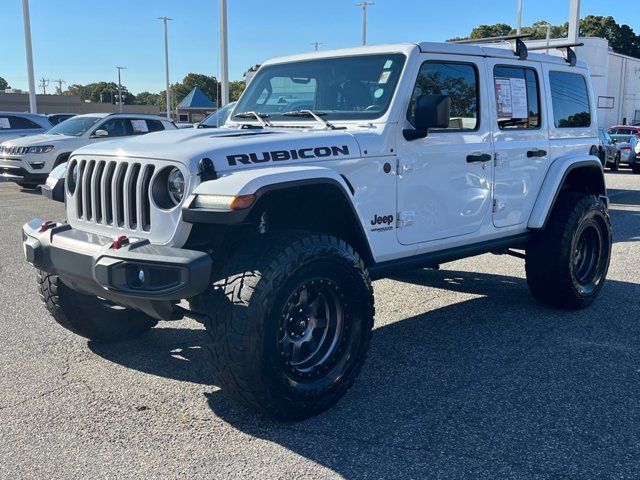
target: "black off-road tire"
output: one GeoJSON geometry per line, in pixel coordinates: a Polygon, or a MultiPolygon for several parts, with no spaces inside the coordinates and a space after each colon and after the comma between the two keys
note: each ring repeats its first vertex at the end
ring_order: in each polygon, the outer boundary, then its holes
{"type": "Polygon", "coordinates": [[[534,297],[541,302],[550,306],[569,309],[583,308],[592,303],[603,286],[609,266],[612,242],[610,220],[606,207],[602,199],[594,195],[568,192],[562,192],[559,197],[546,227],[543,231],[536,233],[526,249],[526,272],[528,285],[534,297]]]}
{"type": "Polygon", "coordinates": [[[191,300],[192,309],[210,316],[204,325],[211,338],[210,352],[216,383],[232,398],[265,415],[284,421],[297,421],[317,415],[336,404],[352,385],[362,368],[370,342],[374,313],[373,291],[365,265],[355,250],[342,240],[326,235],[292,231],[267,235],[239,250],[222,269],[219,278],[208,291],[191,300]],[[299,285],[316,285],[308,288],[332,288],[327,295],[337,298],[336,308],[344,314],[339,340],[335,340],[335,348],[324,364],[315,366],[308,374],[295,369],[282,346],[289,336],[287,308],[296,303],[292,298],[302,301],[299,285]]]}
{"type": "Polygon", "coordinates": [[[107,343],[121,341],[137,337],[148,331],[157,324],[157,320],[141,312],[108,305],[95,297],[79,293],[65,285],[56,275],[52,275],[42,271],[38,271],[38,287],[40,296],[47,309],[56,322],[66,329],[76,334],[91,340],[107,343]]]}

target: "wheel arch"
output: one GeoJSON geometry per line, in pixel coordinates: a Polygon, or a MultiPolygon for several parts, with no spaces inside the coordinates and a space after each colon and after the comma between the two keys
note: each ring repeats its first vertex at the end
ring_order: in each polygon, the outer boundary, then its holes
{"type": "Polygon", "coordinates": [[[374,259],[370,244],[356,209],[353,196],[353,188],[344,177],[333,170],[321,167],[286,167],[274,169],[260,169],[250,172],[231,175],[206,182],[197,187],[183,209],[183,220],[193,223],[203,223],[227,225],[259,225],[264,218],[269,229],[282,230],[286,229],[301,230],[328,234],[342,239],[351,245],[359,254],[367,265],[374,264],[374,259]],[[191,207],[197,194],[254,195],[256,199],[249,209],[232,212],[197,211],[191,207]]]}
{"type": "Polygon", "coordinates": [[[599,159],[594,156],[584,156],[571,156],[558,159],[551,166],[544,180],[528,223],[528,228],[534,230],[545,229],[552,211],[558,199],[560,192],[565,191],[581,192],[596,195],[604,199],[608,206],[608,202],[603,167],[599,159]]]}

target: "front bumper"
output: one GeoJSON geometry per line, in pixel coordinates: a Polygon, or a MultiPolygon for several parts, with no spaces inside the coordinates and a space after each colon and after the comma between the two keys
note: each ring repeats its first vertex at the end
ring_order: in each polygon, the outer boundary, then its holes
{"type": "Polygon", "coordinates": [[[57,275],[71,288],[79,292],[101,297],[120,305],[142,311],[158,319],[170,319],[177,318],[175,304],[182,299],[190,298],[204,291],[210,284],[212,260],[208,253],[150,244],[148,240],[133,240],[119,248],[113,248],[114,239],[78,230],[65,223],[44,227],[41,219],[34,219],[23,226],[23,249],[27,261],[40,270],[57,275]]]}
{"type": "Polygon", "coordinates": [[[48,175],[46,173],[42,174],[32,173],[23,168],[18,166],[8,165],[0,165],[0,181],[5,181],[14,182],[31,185],[40,185],[45,183],[48,175]]]}

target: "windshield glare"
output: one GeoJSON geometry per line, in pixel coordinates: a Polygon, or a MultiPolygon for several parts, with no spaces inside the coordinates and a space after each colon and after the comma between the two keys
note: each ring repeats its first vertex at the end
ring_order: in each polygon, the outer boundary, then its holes
{"type": "Polygon", "coordinates": [[[220,127],[220,126],[224,125],[231,111],[235,105],[235,102],[232,102],[221,108],[215,112],[211,114],[200,123],[200,126],[220,127]]]}
{"type": "Polygon", "coordinates": [[[270,120],[292,120],[283,113],[299,110],[310,110],[327,114],[323,118],[330,120],[364,120],[378,118],[384,114],[389,106],[405,61],[405,56],[401,54],[382,54],[351,57],[330,58],[287,63],[263,67],[252,81],[240,100],[234,112],[247,112],[252,111],[269,115],[270,120]]]}
{"type": "Polygon", "coordinates": [[[75,117],[60,123],[48,131],[46,132],[49,134],[55,134],[73,136],[80,136],[86,132],[102,118],[99,117],[75,117]]]}

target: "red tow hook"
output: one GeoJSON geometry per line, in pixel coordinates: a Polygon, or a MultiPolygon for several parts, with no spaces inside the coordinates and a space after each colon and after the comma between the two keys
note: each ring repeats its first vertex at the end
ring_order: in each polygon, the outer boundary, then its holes
{"type": "Polygon", "coordinates": [[[49,229],[54,227],[57,224],[54,222],[49,220],[42,223],[39,230],[39,233],[42,233],[49,229]]]}
{"type": "Polygon", "coordinates": [[[129,244],[129,240],[127,236],[125,235],[121,235],[112,243],[111,248],[116,250],[121,248],[121,247],[129,244]]]}

